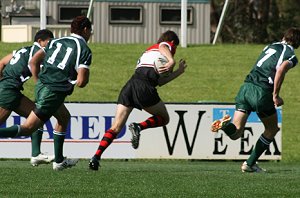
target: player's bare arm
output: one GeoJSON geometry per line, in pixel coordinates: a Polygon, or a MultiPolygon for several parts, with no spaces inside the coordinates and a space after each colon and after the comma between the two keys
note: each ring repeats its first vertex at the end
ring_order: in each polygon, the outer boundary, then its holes
{"type": "Polygon", "coordinates": [[[160,86],[164,85],[173,80],[179,76],[184,73],[187,66],[186,61],[183,59],[182,58],[179,62],[179,64],[178,69],[173,72],[170,73],[170,75],[165,77],[161,76],[158,80],[158,85],[160,86]]]}
{"type": "Polygon", "coordinates": [[[89,69],[85,68],[80,68],[79,67],[78,72],[77,78],[76,85],[81,88],[85,87],[88,84],[89,80],[89,69]]]}
{"type": "Polygon", "coordinates": [[[32,76],[34,80],[34,82],[37,82],[38,78],[38,75],[40,71],[40,66],[45,56],[45,51],[42,49],[41,49],[35,53],[35,54],[29,62],[29,65],[31,69],[32,76]]]}
{"type": "Polygon", "coordinates": [[[159,73],[167,72],[168,71],[172,71],[174,66],[175,66],[176,63],[170,50],[168,46],[164,44],[161,44],[159,47],[159,52],[163,55],[168,59],[168,61],[160,70],[159,68],[159,73]]]}
{"type": "Polygon", "coordinates": [[[279,91],[280,93],[281,86],[284,80],[285,75],[292,66],[292,62],[288,61],[284,61],[277,70],[276,73],[274,81],[273,99],[274,103],[275,106],[278,107],[284,104],[284,103],[283,99],[279,96],[279,91]]]}

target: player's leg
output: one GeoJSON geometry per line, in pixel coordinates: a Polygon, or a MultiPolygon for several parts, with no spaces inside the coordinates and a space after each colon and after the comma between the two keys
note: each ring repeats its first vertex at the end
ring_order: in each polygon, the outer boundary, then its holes
{"type": "Polygon", "coordinates": [[[235,111],[234,116],[232,122],[227,126],[226,126],[224,130],[227,135],[233,140],[235,140],[241,137],[244,132],[244,130],[247,120],[249,116],[249,114],[244,111],[235,111]],[[232,124],[235,126],[230,126],[232,124]]]}
{"type": "Polygon", "coordinates": [[[16,101],[19,101],[19,95],[20,93],[14,90],[6,89],[2,88],[1,90],[0,88],[0,125],[4,123],[8,118],[14,108],[16,104],[16,101]]]}
{"type": "Polygon", "coordinates": [[[53,132],[54,148],[55,158],[55,162],[59,163],[63,161],[64,160],[63,151],[63,146],[65,138],[66,132],[67,127],[70,119],[70,114],[64,104],[62,104],[59,108],[54,114],[53,116],[57,119],[57,122],[53,132]]]}
{"type": "MultiPolygon", "coordinates": [[[[12,111],[4,108],[0,107],[0,125],[2,125],[7,119],[8,118],[12,111]]],[[[17,133],[17,131],[7,130],[7,128],[0,128],[0,137],[15,137],[16,133],[17,133]]]]}
{"type": "Polygon", "coordinates": [[[144,121],[139,123],[141,130],[143,130],[149,128],[153,128],[167,125],[168,124],[170,119],[169,116],[168,112],[164,103],[165,102],[159,101],[158,103],[152,106],[144,108],[144,110],[153,115],[154,116],[150,117],[144,121]]]}
{"type": "Polygon", "coordinates": [[[265,171],[265,170],[258,167],[256,163],[259,158],[265,151],[269,146],[273,140],[275,136],[279,130],[278,126],[277,113],[274,113],[273,115],[266,117],[260,117],[260,118],[264,125],[265,129],[264,133],[260,136],[255,145],[255,146],[246,162],[242,166],[242,171],[244,172],[260,172],[265,171]],[[246,165],[250,167],[251,167],[250,171],[244,166],[246,165]]]}
{"type": "Polygon", "coordinates": [[[0,128],[0,137],[10,137],[25,136],[29,136],[40,127],[43,125],[43,121],[38,118],[33,111],[32,111],[26,120],[23,125],[14,125],[10,127],[6,128],[0,128]]]}
{"type": "Polygon", "coordinates": [[[143,109],[152,115],[152,116],[147,119],[146,120],[139,123],[132,123],[129,125],[129,129],[132,133],[132,138],[131,143],[132,141],[132,147],[135,149],[137,149],[139,145],[140,136],[140,132],[145,129],[149,128],[153,128],[157,127],[164,126],[169,123],[169,115],[166,108],[165,104],[160,100],[159,102],[154,105],[147,107],[146,107],[143,109]]]}
{"type": "Polygon", "coordinates": [[[107,130],[103,136],[102,140],[101,140],[98,148],[95,155],[98,158],[96,159],[100,159],[102,154],[104,151],[112,142],[116,137],[117,135],[121,130],[124,126],[133,108],[132,107],[128,107],[118,103],[116,111],[115,118],[112,125],[110,129],[107,130]]]}
{"type": "Polygon", "coordinates": [[[19,105],[15,110],[15,112],[21,116],[25,117],[29,117],[28,116],[35,107],[34,101],[33,103],[28,97],[24,96],[20,99],[20,103],[19,105]]]}
{"type": "Polygon", "coordinates": [[[20,132],[19,130],[18,136],[29,136],[34,132],[43,126],[44,122],[44,121],[39,118],[34,111],[31,111],[31,112],[25,121],[20,127],[20,132]]]}
{"type": "MultiPolygon", "coordinates": [[[[1,89],[0,92],[1,93],[0,98],[0,125],[4,123],[7,120],[15,106],[18,105],[19,99],[21,94],[17,91],[8,89],[1,89]]],[[[15,137],[17,133],[18,129],[18,127],[12,127],[12,129],[2,128],[0,128],[0,137],[15,137]]]]}
{"type": "Polygon", "coordinates": [[[56,170],[62,170],[76,165],[78,161],[78,159],[69,159],[63,156],[63,147],[65,139],[66,132],[69,122],[71,116],[68,110],[63,103],[58,109],[54,114],[53,116],[57,119],[57,122],[53,132],[55,158],[53,164],[53,169],[56,170]]]}
{"type": "Polygon", "coordinates": [[[225,115],[221,120],[214,121],[212,125],[212,132],[216,132],[221,129],[222,130],[223,130],[228,137],[233,140],[240,138],[244,131],[244,128],[249,114],[244,111],[236,110],[234,114],[232,122],[230,122],[230,118],[231,119],[229,115],[225,115]]]}
{"type": "Polygon", "coordinates": [[[0,125],[2,125],[7,119],[10,115],[12,111],[4,108],[0,107],[0,125]]]}
{"type": "Polygon", "coordinates": [[[51,116],[54,116],[57,120],[57,124],[54,130],[53,134],[54,142],[55,162],[53,162],[53,170],[62,170],[76,165],[78,160],[73,160],[64,158],[62,150],[65,137],[66,129],[68,125],[70,117],[70,113],[69,112],[64,105],[64,101],[67,93],[61,92],[54,92],[47,87],[39,81],[36,86],[35,91],[36,103],[36,107],[34,111],[39,118],[45,122],[50,119],[51,116]]]}
{"type": "Polygon", "coordinates": [[[91,160],[90,161],[89,165],[90,169],[94,170],[98,170],[99,166],[99,160],[100,160],[103,153],[106,149],[112,142],[116,137],[117,135],[121,130],[124,126],[133,108],[132,107],[128,107],[121,104],[118,104],[114,121],[111,127],[111,128],[106,131],[105,132],[100,142],[97,150],[95,154],[91,160]]]}
{"type": "Polygon", "coordinates": [[[247,168],[247,166],[251,168],[250,171],[251,172],[264,172],[264,170],[258,167],[256,163],[258,159],[269,146],[270,144],[273,140],[276,134],[279,130],[278,126],[277,113],[276,109],[275,109],[273,100],[273,96],[272,92],[268,91],[256,86],[256,93],[257,91],[256,97],[251,97],[255,99],[256,100],[252,102],[256,104],[256,110],[259,117],[263,124],[264,124],[265,130],[261,135],[257,141],[254,148],[251,153],[251,154],[247,160],[242,166],[242,171],[246,172],[250,172],[247,168]]]}
{"type": "Polygon", "coordinates": [[[34,108],[30,113],[23,125],[21,125],[19,130],[18,135],[29,136],[34,132],[43,126],[44,123],[50,118],[52,114],[48,115],[47,112],[50,110],[48,109],[53,110],[49,104],[52,104],[47,102],[49,97],[51,98],[53,94],[51,93],[47,87],[38,82],[35,87],[35,93],[36,103],[34,108]]]}
{"type": "Polygon", "coordinates": [[[248,117],[250,114],[253,108],[253,102],[255,107],[256,103],[256,92],[253,91],[253,88],[251,84],[246,83],[241,86],[241,87],[236,97],[235,98],[235,103],[236,109],[233,117],[233,121],[231,123],[230,120],[230,116],[226,116],[226,115],[220,120],[214,121],[211,128],[212,132],[216,132],[220,129],[222,129],[228,136],[230,139],[234,140],[238,139],[243,134],[245,125],[248,117]],[[253,98],[253,99],[249,101],[249,98],[253,98]]]}
{"type": "MultiPolygon", "coordinates": [[[[32,133],[31,138],[31,158],[30,162],[33,166],[37,166],[40,164],[46,164],[51,162],[55,158],[52,156],[48,156],[41,152],[41,144],[43,133],[43,129],[42,127],[32,133]]],[[[21,116],[25,117],[29,117],[28,116],[33,109],[35,108],[35,104],[29,98],[25,96],[23,96],[20,101],[20,105],[15,109],[15,112],[21,116]]]]}

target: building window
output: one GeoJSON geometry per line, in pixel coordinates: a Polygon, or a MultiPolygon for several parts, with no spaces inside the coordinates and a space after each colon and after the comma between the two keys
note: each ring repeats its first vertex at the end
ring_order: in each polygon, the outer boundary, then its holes
{"type": "Polygon", "coordinates": [[[59,5],[58,7],[59,13],[59,17],[58,21],[62,23],[68,23],[72,22],[72,21],[75,17],[83,15],[86,16],[88,11],[88,7],[86,6],[78,6],[73,5],[71,6],[59,5]]]}
{"type": "Polygon", "coordinates": [[[112,24],[142,24],[143,22],[143,10],[141,6],[129,6],[131,7],[123,6],[110,6],[109,9],[109,22],[112,24]]]}
{"type": "MultiPolygon", "coordinates": [[[[179,7],[160,7],[160,24],[176,24],[180,25],[181,23],[181,8],[179,7]]],[[[190,25],[193,23],[193,9],[192,7],[188,7],[187,10],[187,24],[190,25]]]]}

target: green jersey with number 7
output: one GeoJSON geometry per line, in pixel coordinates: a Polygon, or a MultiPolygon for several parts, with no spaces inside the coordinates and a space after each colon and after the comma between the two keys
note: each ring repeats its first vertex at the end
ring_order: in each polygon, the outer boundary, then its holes
{"type": "Polygon", "coordinates": [[[290,44],[289,46],[286,42],[282,41],[283,42],[277,42],[266,46],[258,58],[252,70],[249,75],[248,74],[244,82],[250,82],[263,88],[273,90],[274,85],[274,80],[276,72],[276,71],[281,64],[283,62],[287,60],[290,62],[292,67],[294,67],[298,62],[297,58],[295,55],[294,49],[290,44]]]}

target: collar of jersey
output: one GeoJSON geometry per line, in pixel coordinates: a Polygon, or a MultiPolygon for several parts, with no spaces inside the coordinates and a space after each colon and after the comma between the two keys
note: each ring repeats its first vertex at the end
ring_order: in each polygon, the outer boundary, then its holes
{"type": "Polygon", "coordinates": [[[77,34],[73,33],[71,33],[71,36],[81,39],[86,43],[85,39],[81,36],[77,34]]]}
{"type": "Polygon", "coordinates": [[[284,40],[282,40],[281,43],[284,44],[285,44],[292,48],[293,51],[294,49],[294,47],[290,45],[284,40]]]}

